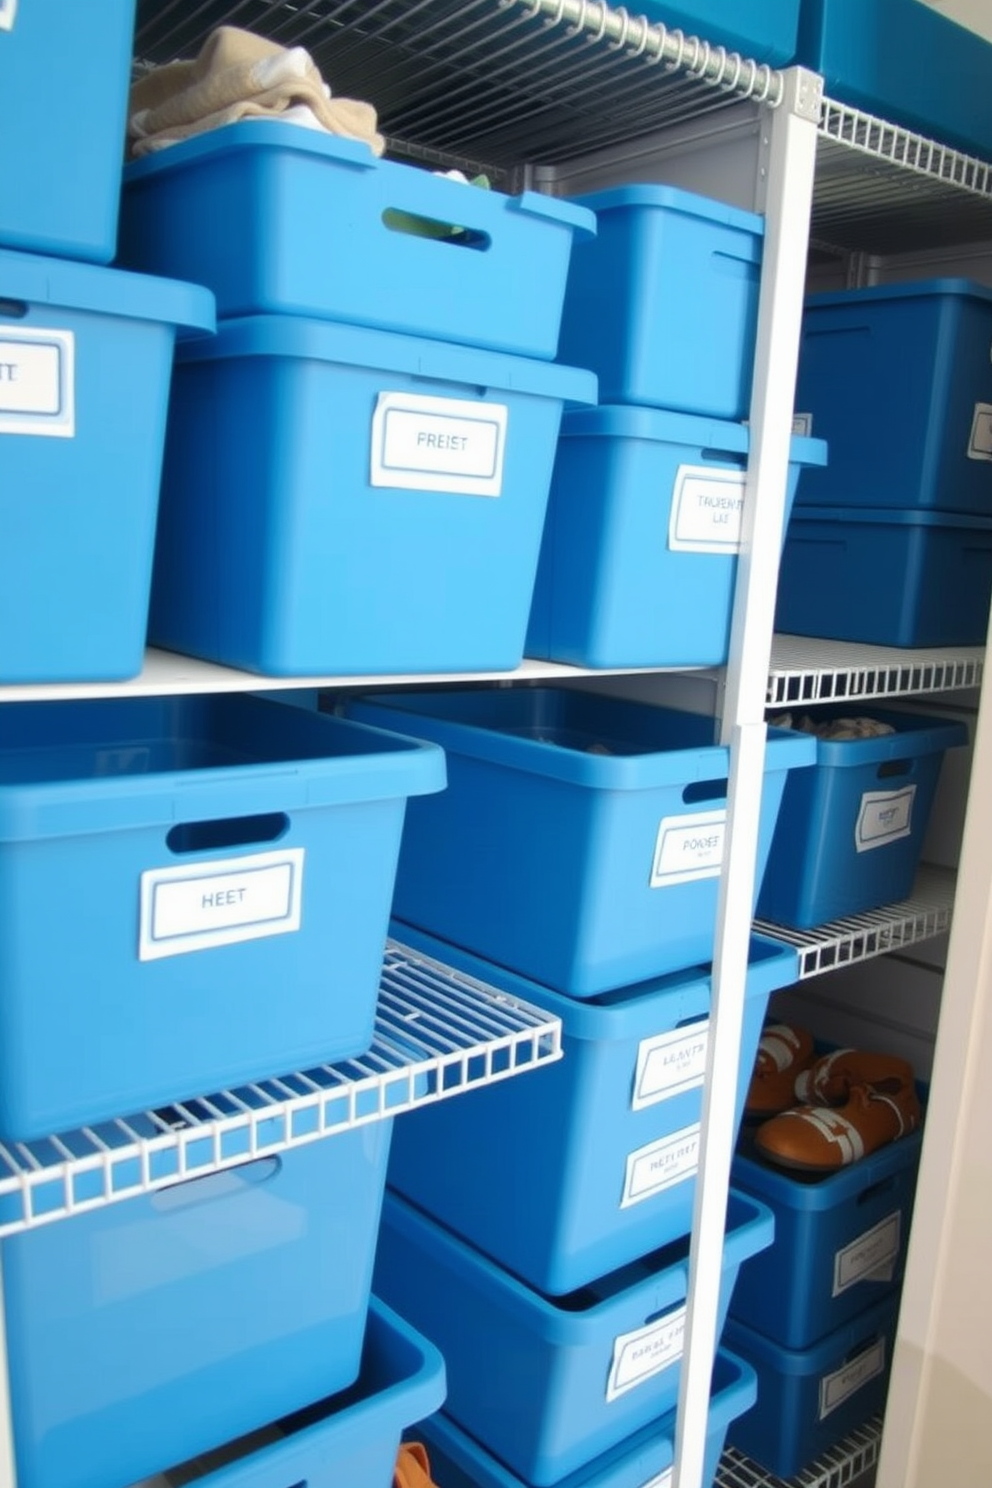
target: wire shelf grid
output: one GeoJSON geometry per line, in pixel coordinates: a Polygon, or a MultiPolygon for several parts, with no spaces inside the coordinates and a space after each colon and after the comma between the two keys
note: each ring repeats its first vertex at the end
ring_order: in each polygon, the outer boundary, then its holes
{"type": "Polygon", "coordinates": [[[768,706],[919,695],[970,689],[981,685],[984,666],[984,647],[918,650],[864,645],[777,634],[773,644],[767,699],[768,706]]]}
{"type": "Polygon", "coordinates": [[[875,1416],[836,1445],[792,1479],[784,1480],[757,1464],[733,1447],[727,1448],[722,1456],[715,1479],[715,1488],[850,1488],[877,1463],[882,1433],[882,1417],[875,1416]]]}

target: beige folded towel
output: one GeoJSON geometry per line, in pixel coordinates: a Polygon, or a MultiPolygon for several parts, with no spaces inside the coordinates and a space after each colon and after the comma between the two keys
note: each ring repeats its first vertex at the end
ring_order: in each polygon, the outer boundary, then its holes
{"type": "Polygon", "coordinates": [[[151,70],[132,84],[128,128],[131,155],[138,157],[166,147],[189,137],[245,118],[286,116],[318,127],[332,134],[366,142],[377,156],[382,154],[385,141],[377,131],[376,109],[364,101],[333,97],[316,66],[303,47],[285,48],[239,28],[223,26],[210,33],[195,60],[174,62],[151,70]]]}

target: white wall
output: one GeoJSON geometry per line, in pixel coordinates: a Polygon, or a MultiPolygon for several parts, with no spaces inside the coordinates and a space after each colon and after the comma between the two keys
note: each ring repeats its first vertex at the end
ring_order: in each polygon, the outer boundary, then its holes
{"type": "Polygon", "coordinates": [[[922,1],[960,24],[967,26],[987,39],[992,40],[992,3],[988,0],[924,0],[922,1]]]}

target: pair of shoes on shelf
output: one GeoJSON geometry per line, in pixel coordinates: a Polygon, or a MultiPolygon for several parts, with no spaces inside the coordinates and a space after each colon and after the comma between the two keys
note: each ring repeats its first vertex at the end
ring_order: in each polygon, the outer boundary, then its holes
{"type": "Polygon", "coordinates": [[[776,1165],[800,1171],[825,1172],[840,1170],[919,1128],[923,1116],[910,1063],[897,1057],[843,1048],[813,1061],[813,1037],[804,1030],[771,1024],[763,1035],[746,1108],[749,1115],[771,1117],[756,1129],[754,1141],[759,1154],[776,1165]]]}
{"type": "Polygon", "coordinates": [[[397,1459],[393,1483],[393,1488],[435,1488],[426,1449],[420,1442],[409,1442],[401,1445],[397,1459]]]}

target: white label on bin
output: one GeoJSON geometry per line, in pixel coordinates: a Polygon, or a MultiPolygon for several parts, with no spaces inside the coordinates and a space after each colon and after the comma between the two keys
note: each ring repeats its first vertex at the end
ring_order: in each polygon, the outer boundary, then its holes
{"type": "Polygon", "coordinates": [[[855,831],[855,846],[859,853],[880,847],[911,835],[913,805],[917,788],[915,784],[897,791],[887,792],[877,791],[863,793],[855,831]]]}
{"type": "Polygon", "coordinates": [[[650,888],[658,888],[718,876],[722,865],[726,818],[726,808],[711,811],[662,818],[658,831],[650,879],[650,888]]]}
{"type": "Polygon", "coordinates": [[[609,1403],[668,1368],[681,1357],[683,1352],[686,1312],[686,1304],[680,1304],[659,1320],[631,1332],[619,1335],[615,1338],[605,1400],[609,1403]]]}
{"type": "Polygon", "coordinates": [[[297,848],[145,871],[141,876],[139,958],[144,961],[295,931],[300,928],[304,849],[297,848]]]}
{"type": "Polygon", "coordinates": [[[886,1344],[883,1337],[845,1366],[821,1378],[819,1388],[819,1420],[823,1420],[861,1388],[885,1370],[886,1344]]]}
{"type": "Polygon", "coordinates": [[[374,486],[493,497],[501,496],[508,410],[505,405],[383,391],[378,397],[372,425],[370,482],[374,486]]]}
{"type": "Polygon", "coordinates": [[[992,404],[976,403],[974,411],[967,455],[971,460],[992,461],[992,404]]]}
{"type": "Polygon", "coordinates": [[[704,553],[735,554],[739,551],[745,486],[744,475],[737,469],[679,466],[675,479],[670,514],[668,545],[670,550],[704,553]]]}
{"type": "Polygon", "coordinates": [[[74,333],[70,331],[32,329],[15,324],[0,324],[0,434],[33,435],[70,438],[75,435],[74,371],[74,333]]]}
{"type": "Polygon", "coordinates": [[[12,30],[16,14],[18,0],[0,0],[0,30],[12,30]]]}
{"type": "Polygon", "coordinates": [[[621,1209],[625,1209],[652,1197],[684,1181],[696,1173],[698,1165],[700,1125],[696,1123],[682,1129],[667,1137],[636,1150],[627,1156],[621,1209]]]}
{"type": "Polygon", "coordinates": [[[641,1040],[638,1050],[631,1109],[639,1110],[701,1086],[704,1078],[708,1040],[709,1020],[703,1019],[691,1025],[641,1040]]]}
{"type": "Polygon", "coordinates": [[[652,1478],[646,1483],[642,1485],[642,1488],[672,1488],[674,1479],[673,1476],[674,1468],[668,1468],[660,1474],[652,1478]]]}
{"type": "Polygon", "coordinates": [[[811,436],[813,431],[813,416],[811,412],[796,412],[793,415],[792,430],[793,436],[811,436]]]}
{"type": "Polygon", "coordinates": [[[897,1210],[835,1253],[832,1297],[838,1297],[859,1281],[866,1279],[878,1282],[888,1282],[892,1280],[901,1242],[901,1211],[897,1210]]]}

